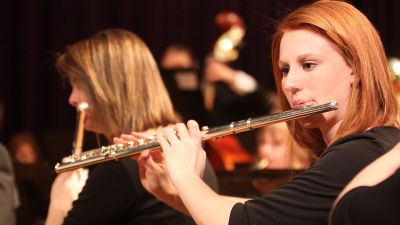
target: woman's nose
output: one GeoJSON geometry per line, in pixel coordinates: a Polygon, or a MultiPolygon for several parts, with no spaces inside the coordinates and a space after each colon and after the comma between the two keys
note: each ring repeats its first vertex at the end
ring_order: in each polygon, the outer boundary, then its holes
{"type": "Polygon", "coordinates": [[[300,90],[301,90],[301,81],[299,78],[300,75],[298,74],[294,71],[290,71],[282,80],[282,88],[285,90],[290,92],[294,94],[300,90]]]}
{"type": "Polygon", "coordinates": [[[68,101],[71,106],[77,107],[77,105],[78,105],[80,101],[79,97],[74,89],[73,88],[69,97],[68,101]]]}
{"type": "Polygon", "coordinates": [[[262,151],[264,155],[268,155],[271,154],[272,150],[273,152],[273,147],[269,144],[265,144],[261,146],[261,151],[262,151]]]}

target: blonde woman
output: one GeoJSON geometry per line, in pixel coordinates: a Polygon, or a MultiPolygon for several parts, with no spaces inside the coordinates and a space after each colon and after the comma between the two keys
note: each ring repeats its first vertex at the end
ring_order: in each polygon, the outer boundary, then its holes
{"type": "MultiPolygon", "coordinates": [[[[56,66],[59,72],[69,80],[73,88],[68,101],[74,107],[84,101],[88,103],[89,107],[84,125],[85,129],[102,135],[111,143],[113,137],[134,131],[150,133],[158,127],[167,125],[176,122],[174,111],[167,92],[163,84],[156,64],[148,48],[138,36],[128,31],[119,29],[111,29],[99,32],[88,38],[67,47],[64,53],[60,54],[57,59],[56,66]]],[[[111,161],[95,166],[92,170],[86,182],[82,181],[81,175],[74,172],[59,175],[52,187],[51,200],[46,224],[52,225],[61,224],[159,224],[183,224],[192,223],[187,217],[162,203],[146,191],[141,184],[137,162],[129,158],[116,161],[111,161]],[[79,188],[73,188],[73,184],[84,187],[78,198],[79,188]]]]}

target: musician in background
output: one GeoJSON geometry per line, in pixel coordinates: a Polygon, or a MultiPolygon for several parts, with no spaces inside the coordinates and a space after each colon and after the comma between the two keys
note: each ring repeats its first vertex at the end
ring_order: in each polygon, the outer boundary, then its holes
{"type": "Polygon", "coordinates": [[[166,48],[160,61],[160,67],[163,80],[170,95],[171,99],[174,99],[173,103],[174,107],[181,119],[181,121],[186,121],[190,119],[194,119],[203,125],[208,125],[209,121],[208,114],[205,110],[203,96],[201,90],[200,66],[198,61],[189,47],[181,44],[172,44],[166,48]]]}
{"type": "MultiPolygon", "coordinates": [[[[16,209],[20,206],[20,202],[17,188],[15,178],[13,165],[12,160],[7,149],[0,143],[0,225],[16,225],[16,209]]],[[[0,131],[2,125],[5,114],[4,104],[0,100],[0,131]]]]}
{"type": "MultiPolygon", "coordinates": [[[[254,77],[243,69],[240,62],[243,58],[241,52],[244,46],[245,28],[245,22],[236,12],[229,10],[223,10],[215,15],[215,25],[223,32],[216,41],[212,52],[205,61],[204,68],[204,91],[205,105],[210,115],[210,121],[209,126],[217,126],[240,120],[246,118],[262,116],[271,112],[271,102],[267,97],[265,89],[257,81],[254,77]],[[231,48],[226,48],[226,43],[232,43],[231,48]]],[[[256,155],[256,131],[232,135],[240,145],[238,148],[243,148],[252,155],[256,155]]]]}
{"type": "Polygon", "coordinates": [[[13,225],[17,224],[16,221],[16,211],[19,206],[19,200],[18,191],[15,182],[14,171],[11,158],[6,148],[0,143],[0,206],[1,204],[0,211],[0,225],[13,225]]]}
{"type": "MultiPolygon", "coordinates": [[[[290,169],[303,170],[308,168],[315,159],[315,155],[311,150],[300,145],[291,135],[286,123],[283,122],[263,127],[257,130],[256,142],[257,144],[257,152],[256,163],[253,165],[253,169],[290,169]]],[[[282,111],[280,105],[279,99],[276,93],[269,93],[267,98],[271,100],[272,108],[270,113],[278,113],[282,111]]]]}
{"type": "Polygon", "coordinates": [[[259,85],[255,78],[243,71],[233,68],[227,64],[219,62],[210,58],[206,63],[204,72],[206,81],[217,85],[217,88],[213,106],[210,113],[214,123],[226,123],[229,121],[233,121],[244,118],[251,114],[252,117],[264,115],[270,111],[270,104],[267,99],[263,90],[259,85]],[[229,110],[235,108],[233,111],[229,110]]]}
{"type": "MultiPolygon", "coordinates": [[[[83,101],[89,104],[86,114],[85,129],[103,135],[111,143],[113,137],[118,136],[122,133],[130,133],[134,131],[150,133],[159,126],[166,126],[177,121],[174,112],[172,105],[162,81],[156,64],[148,48],[139,37],[129,31],[118,29],[112,29],[99,32],[88,38],[67,47],[64,53],[58,56],[56,64],[58,71],[70,81],[73,88],[68,102],[75,107],[83,101]]],[[[60,174],[53,185],[52,189],[50,206],[46,224],[50,225],[65,224],[116,224],[172,224],[189,224],[193,222],[186,216],[169,207],[147,192],[141,184],[137,162],[129,158],[114,160],[97,165],[91,171],[85,185],[82,174],[77,174],[76,171],[60,174]],[[76,201],[72,202],[77,196],[82,186],[84,186],[76,201]]]]}
{"type": "MultiPolygon", "coordinates": [[[[316,105],[336,100],[339,106],[338,110],[303,118],[288,123],[289,129],[300,145],[313,149],[319,158],[310,168],[266,196],[241,202],[237,199],[228,198],[218,195],[207,187],[200,178],[205,159],[204,151],[201,146],[201,133],[196,121],[189,121],[186,126],[180,122],[173,128],[165,128],[158,131],[157,138],[163,150],[168,176],[159,177],[161,180],[170,177],[178,195],[171,196],[158,190],[153,192],[159,199],[178,199],[176,207],[181,207],[181,201],[198,225],[225,224],[273,224],[322,225],[328,223],[328,214],[335,199],[348,182],[364,167],[395,146],[400,140],[398,113],[399,109],[390,78],[390,74],[383,46],[378,33],[365,15],[348,3],[341,1],[328,1],[322,0],[298,8],[285,17],[278,25],[272,40],[272,61],[277,88],[284,110],[307,105],[316,105]]],[[[142,163],[145,169],[152,169],[150,164],[142,163]]]]}
{"type": "Polygon", "coordinates": [[[14,161],[15,174],[20,196],[21,207],[20,205],[17,215],[18,223],[22,225],[29,224],[43,224],[47,214],[47,211],[50,199],[49,193],[55,177],[55,173],[48,161],[44,159],[40,146],[35,136],[29,132],[21,132],[12,136],[8,145],[14,161]]]}
{"type": "Polygon", "coordinates": [[[258,162],[254,165],[254,169],[293,169],[300,170],[308,168],[313,161],[314,157],[310,149],[305,148],[299,145],[292,137],[287,127],[286,123],[279,123],[275,124],[261,128],[257,131],[257,144],[258,162]]]}

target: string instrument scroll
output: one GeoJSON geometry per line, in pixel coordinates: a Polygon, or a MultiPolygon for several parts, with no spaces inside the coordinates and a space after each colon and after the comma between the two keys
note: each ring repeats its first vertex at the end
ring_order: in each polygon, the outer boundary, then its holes
{"type": "MultiPolygon", "coordinates": [[[[214,45],[213,51],[211,56],[212,60],[215,60],[219,62],[226,63],[231,62],[237,59],[239,55],[238,46],[240,45],[245,34],[245,27],[244,23],[242,19],[239,15],[232,11],[222,11],[216,15],[215,20],[216,25],[225,32],[217,39],[214,45]]],[[[204,83],[204,103],[206,110],[211,111],[214,106],[214,100],[216,92],[214,83],[209,82],[204,83]]]]}

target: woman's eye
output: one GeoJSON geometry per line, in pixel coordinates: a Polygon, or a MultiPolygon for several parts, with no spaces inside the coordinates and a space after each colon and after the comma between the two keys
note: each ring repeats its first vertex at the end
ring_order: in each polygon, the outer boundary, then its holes
{"type": "Polygon", "coordinates": [[[303,69],[307,70],[311,70],[317,65],[314,63],[310,62],[307,62],[303,63],[303,69]]]}
{"type": "Polygon", "coordinates": [[[284,74],[284,76],[288,74],[289,70],[289,67],[282,67],[281,66],[280,71],[282,74],[283,76],[284,74]]]}

